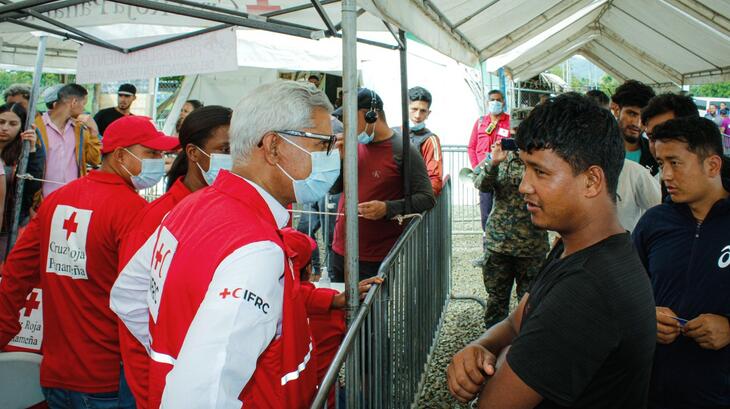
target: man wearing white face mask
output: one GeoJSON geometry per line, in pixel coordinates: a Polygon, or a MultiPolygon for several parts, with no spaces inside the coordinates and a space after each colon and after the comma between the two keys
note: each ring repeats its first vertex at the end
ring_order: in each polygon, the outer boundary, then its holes
{"type": "MultiPolygon", "coordinates": [[[[472,168],[474,169],[491,153],[491,146],[501,139],[509,137],[511,128],[510,121],[510,116],[505,112],[504,105],[504,97],[501,91],[496,89],[488,92],[488,114],[478,118],[474,125],[467,150],[472,168]]],[[[481,220],[482,229],[485,230],[493,202],[493,192],[479,192],[481,220]]],[[[475,266],[481,267],[484,261],[483,256],[474,261],[475,266]]],[[[483,237],[483,246],[486,251],[486,234],[483,237]]]]}
{"type": "Polygon", "coordinates": [[[147,304],[147,292],[150,282],[149,261],[135,255],[159,226],[165,216],[181,201],[192,193],[212,184],[221,169],[230,170],[231,166],[229,139],[228,135],[232,109],[220,106],[208,106],[199,109],[190,114],[180,129],[179,138],[183,151],[179,153],[168,174],[169,184],[167,191],[163,196],[145,206],[134,221],[132,230],[122,241],[119,266],[120,273],[111,291],[110,307],[120,318],[119,330],[120,348],[125,370],[125,376],[136,401],[138,409],[145,409],[147,405],[149,354],[147,349],[149,344],[149,314],[147,304]]]}
{"type": "Polygon", "coordinates": [[[148,401],[149,407],[190,408],[240,408],[245,403],[246,407],[300,408],[309,406],[316,390],[316,366],[310,361],[312,346],[303,298],[298,291],[298,275],[291,270],[292,251],[284,245],[280,231],[290,218],[285,206],[296,201],[302,203],[317,201],[329,190],[340,170],[339,152],[335,149],[330,120],[331,105],[324,93],[309,86],[291,81],[279,81],[259,87],[243,98],[234,111],[229,132],[233,165],[231,171],[221,170],[210,188],[202,189],[176,205],[129,263],[139,259],[148,266],[149,278],[147,301],[149,312],[149,333],[147,340],[150,355],[148,401]]]}
{"type": "Polygon", "coordinates": [[[0,345],[4,346],[19,330],[18,315],[31,289],[40,285],[43,296],[44,335],[40,382],[50,407],[81,407],[81,402],[99,403],[116,400],[120,409],[134,406],[120,377],[120,360],[116,318],[109,308],[109,292],[116,277],[120,243],[125,233],[130,229],[132,220],[146,202],[135,190],[158,182],[164,175],[158,171],[162,161],[162,152],[174,149],[179,141],[157,131],[149,118],[125,117],[110,125],[105,136],[101,169],[62,186],[46,198],[9,255],[3,268],[0,290],[0,345]]]}

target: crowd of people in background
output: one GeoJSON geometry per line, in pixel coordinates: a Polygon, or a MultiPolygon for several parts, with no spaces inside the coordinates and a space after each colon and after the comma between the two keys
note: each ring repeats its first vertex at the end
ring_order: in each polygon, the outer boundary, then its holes
{"type": "MultiPolygon", "coordinates": [[[[8,87],[0,112],[0,182],[2,276],[0,282],[0,349],[43,352],[40,382],[49,408],[99,408],[216,407],[308,407],[345,334],[345,294],[312,284],[321,279],[345,282],[345,228],[342,161],[344,150],[342,114],[321,90],[321,78],[312,74],[305,82],[279,81],[257,87],[233,109],[190,99],[183,104],[172,137],[158,131],[150,118],[131,113],[138,91],[132,83],[119,86],[116,105],[88,115],[86,88],[76,84],[51,86],[39,96],[47,110],[36,115],[26,130],[31,88],[22,84],[8,87]],[[23,317],[42,293],[43,338],[20,338],[23,317]],[[138,192],[166,182],[165,194],[148,204],[138,192]],[[16,171],[27,140],[29,148],[26,174],[16,171]],[[15,193],[20,178],[26,185],[20,198],[15,193]],[[301,212],[297,226],[291,226],[294,212],[301,212]],[[17,224],[18,242],[10,239],[17,224]]],[[[729,133],[728,107],[711,105],[702,119],[691,96],[671,93],[656,95],[648,85],[629,79],[610,96],[598,90],[543,99],[522,122],[511,120],[502,90],[488,92],[485,114],[475,120],[467,148],[481,215],[483,256],[473,262],[481,269],[488,300],[484,318],[486,332],[454,355],[447,374],[449,391],[462,403],[477,399],[479,408],[730,408],[730,160],[724,155],[722,133],[729,133]],[[519,305],[509,311],[514,287],[519,305]]],[[[373,89],[358,89],[356,116],[360,294],[381,283],[380,266],[404,230],[403,218],[433,209],[444,185],[444,166],[439,135],[426,126],[434,98],[420,85],[408,90],[409,148],[405,151],[403,129],[388,124],[383,100],[373,89]]]]}

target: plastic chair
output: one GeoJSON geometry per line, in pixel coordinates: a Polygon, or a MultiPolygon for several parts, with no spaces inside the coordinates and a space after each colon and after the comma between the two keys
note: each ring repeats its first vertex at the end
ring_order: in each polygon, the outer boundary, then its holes
{"type": "Polygon", "coordinates": [[[0,408],[9,409],[24,409],[44,401],[45,399],[40,384],[40,364],[42,356],[37,354],[22,352],[5,352],[0,354],[0,408]]]}

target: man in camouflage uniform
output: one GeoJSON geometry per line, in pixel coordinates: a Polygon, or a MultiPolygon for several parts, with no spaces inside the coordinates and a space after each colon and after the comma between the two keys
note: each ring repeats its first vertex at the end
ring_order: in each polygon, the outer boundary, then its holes
{"type": "Polygon", "coordinates": [[[493,192],[494,204],[486,226],[487,244],[485,252],[485,262],[482,268],[485,287],[489,297],[485,317],[486,329],[506,318],[508,314],[513,282],[516,282],[516,289],[518,300],[524,295],[535,276],[539,272],[549,248],[547,232],[535,227],[521,195],[518,190],[525,168],[517,153],[502,150],[500,141],[492,146],[492,154],[478,166],[474,182],[476,188],[483,192],[493,192]]]}

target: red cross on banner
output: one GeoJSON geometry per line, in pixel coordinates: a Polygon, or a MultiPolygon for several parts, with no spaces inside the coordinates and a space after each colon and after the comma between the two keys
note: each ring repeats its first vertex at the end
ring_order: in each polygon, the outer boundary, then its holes
{"type": "Polygon", "coordinates": [[[247,5],[246,7],[248,13],[261,14],[267,12],[280,10],[282,8],[279,6],[269,5],[269,0],[256,0],[256,5],[247,5]]]}

